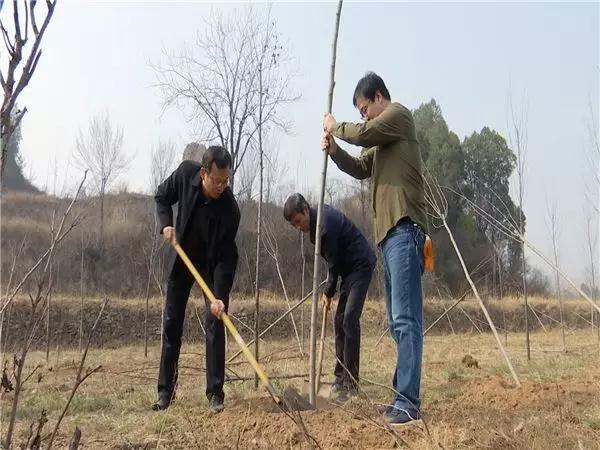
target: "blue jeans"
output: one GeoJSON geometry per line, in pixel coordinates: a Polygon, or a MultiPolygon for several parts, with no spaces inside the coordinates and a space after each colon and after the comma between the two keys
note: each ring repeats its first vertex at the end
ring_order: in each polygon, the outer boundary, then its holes
{"type": "Polygon", "coordinates": [[[380,245],[384,269],[387,313],[390,332],[397,346],[397,358],[392,387],[397,391],[393,404],[398,408],[413,412],[420,409],[420,387],[423,340],[422,311],[422,289],[421,278],[423,271],[423,249],[425,236],[421,228],[411,222],[402,222],[392,229],[380,245]]]}

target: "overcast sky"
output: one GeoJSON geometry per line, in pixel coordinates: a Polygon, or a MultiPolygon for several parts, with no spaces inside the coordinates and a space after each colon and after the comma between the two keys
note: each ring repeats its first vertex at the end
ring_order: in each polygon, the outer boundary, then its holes
{"type": "MultiPolygon", "coordinates": [[[[584,277],[585,218],[593,200],[598,205],[598,187],[593,178],[599,167],[589,140],[590,106],[598,114],[599,47],[598,40],[599,7],[597,3],[394,3],[345,2],[342,11],[333,113],[338,120],[356,121],[359,117],[351,102],[355,83],[366,70],[376,71],[386,82],[393,99],[413,109],[435,97],[450,128],[462,139],[487,125],[507,137],[507,99],[510,88],[517,105],[525,105],[528,112],[527,187],[524,209],[527,216],[529,238],[549,255],[551,246],[546,218],[548,202],[556,202],[560,216],[560,263],[580,282],[584,277]]],[[[155,77],[148,63],[160,61],[162,50],[177,50],[194,40],[211,11],[230,12],[247,7],[247,3],[165,2],[101,2],[60,0],[43,44],[43,55],[34,78],[19,102],[30,110],[23,121],[21,152],[27,164],[26,172],[38,186],[52,185],[54,160],[59,160],[58,186],[73,184],[78,171],[68,167],[78,129],[86,126],[90,115],[108,111],[113,121],[123,127],[125,150],[134,157],[133,164],[121,183],[136,191],[147,191],[151,148],[159,138],[173,140],[181,151],[194,134],[181,112],[170,109],[161,115],[161,95],[153,85],[155,77]]],[[[317,189],[320,163],[319,139],[323,112],[326,106],[335,2],[275,2],[271,12],[283,37],[289,42],[288,50],[298,72],[292,88],[303,96],[296,104],[280,112],[293,123],[292,134],[275,137],[291,182],[302,187],[317,189]]],[[[349,181],[348,177],[333,167],[329,176],[349,181]]],[[[255,4],[254,9],[265,12],[267,4],[255,4]]]]}

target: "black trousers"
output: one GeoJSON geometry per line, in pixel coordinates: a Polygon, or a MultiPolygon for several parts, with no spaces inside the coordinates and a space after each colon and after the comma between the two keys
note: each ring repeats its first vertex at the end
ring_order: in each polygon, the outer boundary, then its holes
{"type": "MultiPolygon", "coordinates": [[[[168,280],[163,325],[163,336],[158,383],[158,393],[160,397],[171,397],[176,389],[178,373],[177,369],[181,346],[186,307],[194,280],[188,270],[182,267],[175,267],[168,280]]],[[[225,369],[225,332],[223,322],[213,315],[207,305],[205,313],[206,347],[206,395],[209,399],[215,395],[224,400],[223,388],[225,369]]],[[[228,300],[223,299],[227,311],[228,305],[228,300]]],[[[206,282],[211,286],[212,280],[205,278],[206,282]]]]}
{"type": "Polygon", "coordinates": [[[359,381],[360,341],[361,330],[360,325],[360,318],[373,272],[373,268],[369,268],[353,273],[347,277],[343,277],[340,289],[340,295],[334,321],[336,355],[337,359],[334,371],[336,384],[350,388],[355,388],[355,380],[359,381]]]}

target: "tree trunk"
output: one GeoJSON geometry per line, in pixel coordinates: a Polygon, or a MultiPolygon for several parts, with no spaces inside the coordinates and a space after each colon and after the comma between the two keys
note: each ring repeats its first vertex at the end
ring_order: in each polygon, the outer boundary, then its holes
{"type": "MultiPolygon", "coordinates": [[[[306,258],[304,244],[304,233],[300,231],[300,241],[302,262],[301,281],[301,298],[304,298],[305,288],[306,258]]],[[[304,304],[301,309],[301,332],[302,352],[304,355],[305,349],[305,309],[304,304]]]]}
{"type": "Polygon", "coordinates": [[[527,289],[526,270],[525,251],[524,246],[525,245],[521,244],[522,256],[522,279],[524,300],[525,314],[525,324],[526,344],[527,360],[531,360],[530,345],[530,335],[528,315],[529,310],[528,301],[527,289]]]}
{"type": "MultiPolygon", "coordinates": [[[[263,103],[262,80],[262,63],[259,69],[259,126],[258,130],[259,152],[259,199],[257,211],[257,228],[256,251],[255,284],[255,312],[254,335],[255,342],[254,345],[254,356],[256,361],[259,362],[259,342],[260,312],[260,286],[259,282],[260,256],[262,225],[263,180],[264,174],[264,159],[262,141],[262,119],[263,103]]],[[[255,389],[258,388],[259,380],[257,373],[254,378],[254,383],[255,389]]]]}
{"type": "Polygon", "coordinates": [[[478,301],[494,335],[495,339],[503,355],[515,382],[520,388],[521,384],[509,358],[499,336],[495,326],[484,303],[480,297],[477,288],[472,280],[461,253],[457,245],[453,235],[444,217],[442,219],[443,223],[460,263],[466,278],[474,294],[478,301]]]}
{"type": "Polygon", "coordinates": [[[103,253],[103,248],[104,240],[103,242],[104,232],[104,203],[105,191],[103,186],[100,193],[100,227],[99,244],[101,256],[103,253]]]}
{"type": "MultiPolygon", "coordinates": [[[[556,289],[557,295],[559,302],[559,307],[561,330],[561,335],[563,348],[563,352],[566,353],[566,341],[564,319],[564,308],[561,290],[560,285],[560,279],[559,272],[555,270],[555,275],[556,289]]],[[[554,227],[556,226],[553,222],[553,246],[554,262],[558,267],[558,256],[556,239],[554,227]]]]}
{"type": "MultiPolygon", "coordinates": [[[[47,364],[49,360],[50,343],[51,339],[51,319],[50,315],[51,309],[51,288],[49,293],[48,291],[47,300],[46,323],[46,354],[45,352],[46,359],[47,364]]],[[[49,276],[48,283],[51,287],[53,280],[53,265],[51,261],[49,268],[49,276]]]]}
{"type": "MultiPolygon", "coordinates": [[[[527,289],[526,267],[525,250],[525,246],[523,242],[521,242],[522,272],[522,280],[524,300],[525,325],[526,347],[527,360],[531,360],[530,343],[530,333],[528,316],[529,316],[528,296],[527,289]]],[[[522,237],[524,236],[523,215],[522,211],[523,203],[523,178],[522,169],[519,169],[519,231],[522,237]]],[[[519,164],[521,164],[521,150],[519,147],[519,164]]]]}
{"type": "Polygon", "coordinates": [[[153,268],[155,251],[156,243],[156,238],[158,226],[157,219],[154,214],[154,223],[152,236],[152,240],[149,258],[148,263],[148,273],[145,300],[144,328],[144,356],[147,357],[148,351],[148,327],[149,305],[150,288],[153,268]]]}
{"type": "Polygon", "coordinates": [[[80,312],[79,335],[79,340],[78,344],[79,354],[82,350],[83,330],[84,304],[84,237],[83,230],[82,228],[81,237],[81,254],[80,277],[80,312]]]}

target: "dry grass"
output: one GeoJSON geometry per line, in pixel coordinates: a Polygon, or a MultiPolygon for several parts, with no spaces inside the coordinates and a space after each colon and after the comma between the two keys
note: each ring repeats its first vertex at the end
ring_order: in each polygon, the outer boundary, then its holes
{"type": "MultiPolygon", "coordinates": [[[[422,388],[424,412],[428,420],[431,439],[419,428],[404,429],[398,434],[415,449],[441,445],[445,448],[575,448],[580,441],[584,448],[597,448],[600,441],[600,347],[591,331],[579,330],[570,335],[569,353],[556,352],[561,347],[558,331],[532,334],[533,361],[526,363],[522,334],[508,334],[508,350],[523,381],[523,389],[512,388],[509,375],[489,334],[462,334],[426,338],[422,388]],[[477,360],[479,368],[468,368],[461,361],[467,353],[477,360]]],[[[216,417],[207,416],[204,393],[203,345],[184,344],[177,403],[166,412],[154,413],[148,409],[154,398],[160,346],[150,346],[148,359],[144,359],[142,345],[92,350],[88,357],[88,366],[103,365],[101,372],[92,376],[81,387],[64,422],[58,444],[65,445],[76,424],[83,431],[82,441],[87,448],[145,448],[236,447],[239,437],[240,447],[301,447],[302,443],[293,424],[281,416],[261,410],[263,391],[254,391],[253,382],[231,382],[226,385],[226,412],[216,417]]],[[[23,442],[29,425],[46,409],[52,425],[63,406],[74,378],[79,355],[72,350],[53,355],[48,365],[42,352],[32,352],[27,365],[43,364],[39,383],[35,376],[26,384],[20,409],[16,442],[23,442]]],[[[304,413],[308,428],[324,447],[392,447],[395,441],[367,420],[358,419],[351,412],[334,408],[314,413],[304,413]]],[[[386,389],[368,384],[366,379],[389,385],[395,352],[391,339],[386,337],[375,349],[376,333],[364,333],[361,371],[364,391],[374,402],[386,403],[391,397],[386,389]]],[[[291,340],[268,342],[263,348],[264,364],[270,375],[303,372],[308,364],[298,356],[291,340]]],[[[240,359],[228,369],[228,375],[251,376],[248,365],[240,359]]],[[[1,402],[4,420],[11,396],[5,393],[1,402]]],[[[287,380],[275,384],[302,387],[302,380],[287,380]]],[[[324,369],[327,379],[332,370],[332,360],[328,356],[324,369]]],[[[366,403],[355,406],[364,412],[370,406],[366,403]]],[[[234,342],[229,342],[230,353],[236,350],[234,342]]]]}

